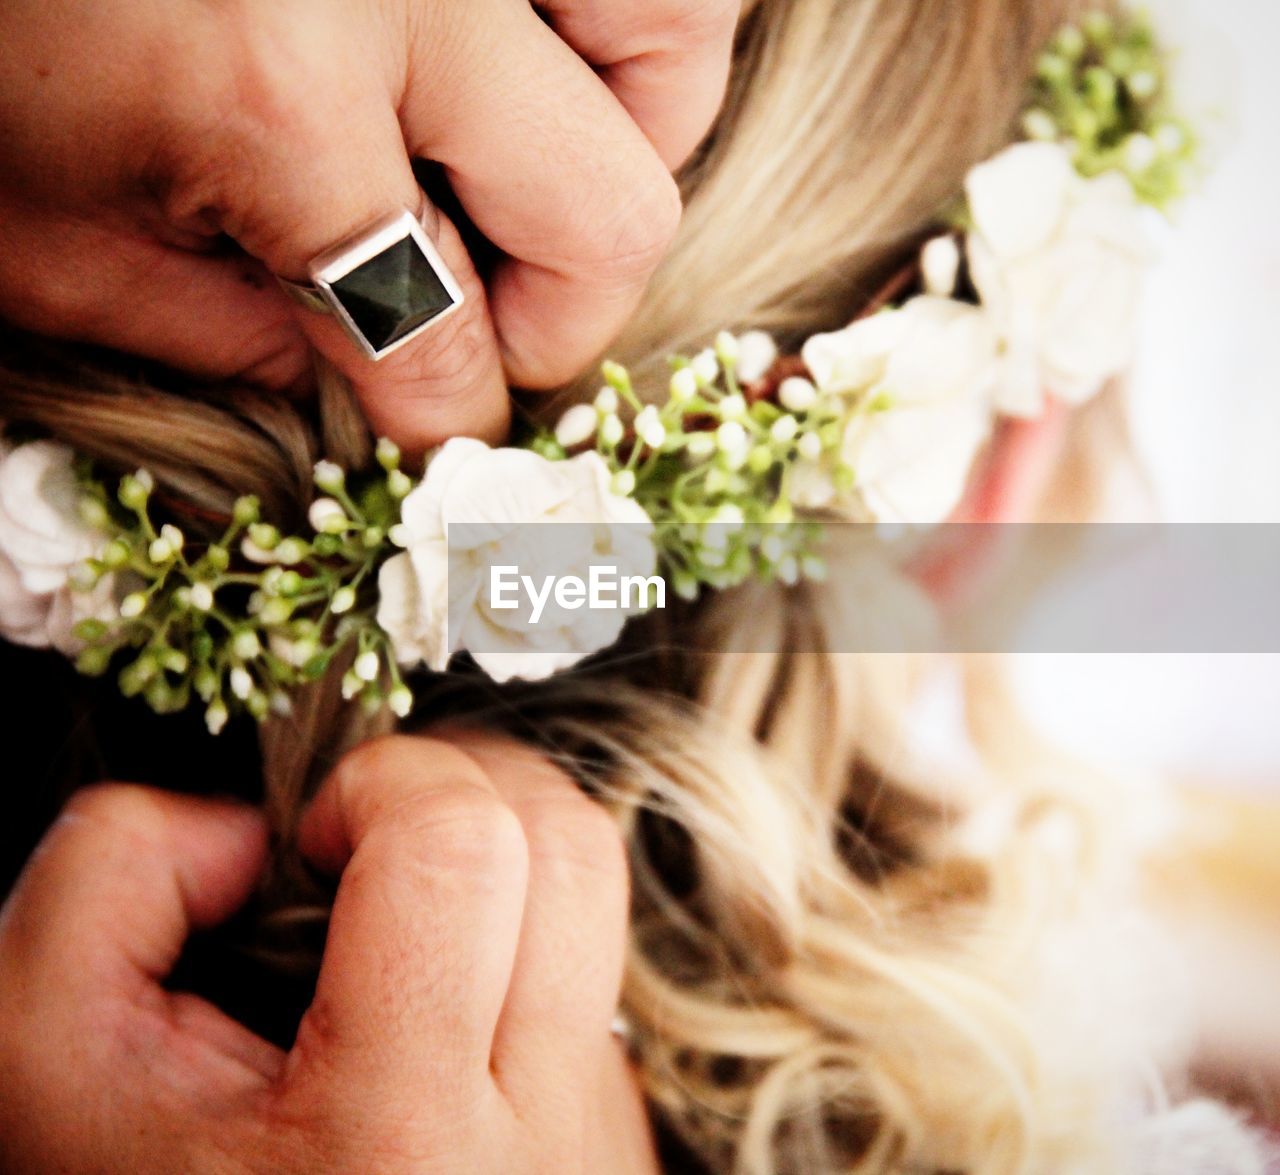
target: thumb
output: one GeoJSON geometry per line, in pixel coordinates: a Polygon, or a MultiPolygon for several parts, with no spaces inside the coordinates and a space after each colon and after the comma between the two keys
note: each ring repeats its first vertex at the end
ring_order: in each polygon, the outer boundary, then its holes
{"type": "Polygon", "coordinates": [[[136,990],[138,977],[161,980],[173,966],[191,929],[216,924],[234,912],[249,896],[265,861],[267,839],[261,815],[241,805],[172,795],[140,787],[109,785],[84,790],[73,798],[33,856],[8,901],[0,927],[0,950],[33,976],[57,974],[86,997],[127,984],[136,990]]]}

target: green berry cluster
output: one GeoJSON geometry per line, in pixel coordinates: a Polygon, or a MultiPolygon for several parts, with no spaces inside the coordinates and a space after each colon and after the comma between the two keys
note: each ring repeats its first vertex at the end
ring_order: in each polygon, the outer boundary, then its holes
{"type": "Polygon", "coordinates": [[[237,708],[259,719],[290,712],[289,689],[323,676],[341,652],[353,655],[342,691],[374,708],[387,704],[399,715],[407,714],[413,698],[402,682],[386,636],[376,622],[375,570],[395,547],[401,502],[413,486],[394,445],[382,440],[377,451],[381,474],[351,485],[341,468],[325,460],[315,466],[314,481],[323,495],[311,505],[308,534],[286,534],[262,519],[258,500],[250,495],[237,500],[225,531],[216,542],[195,542],[173,521],[156,524],[154,480],[145,470],[123,477],[113,493],[90,469],[81,470],[81,517],[112,536],[99,555],[76,570],[75,587],[87,591],[108,574],[126,591],[113,618],[81,621],[75,635],[85,644],[76,664],[84,674],[100,676],[122,661],[117,684],[126,696],[140,696],[158,713],[178,712],[199,698],[211,733],[219,733],[237,708]]]}
{"type": "Polygon", "coordinates": [[[531,446],[545,457],[558,460],[593,447],[611,470],[613,492],[632,497],[657,524],[655,534],[662,568],[677,595],[695,599],[703,586],[720,589],[735,586],[753,577],[795,583],[801,578],[821,579],[825,569],[818,554],[821,526],[796,519],[788,487],[791,468],[801,459],[816,461],[839,444],[839,426],[811,384],[812,397],[797,397],[791,408],[772,399],[748,399],[737,375],[738,346],[736,337],[723,331],[712,346],[694,357],[674,356],[665,403],[644,405],[637,395],[627,369],[611,361],[603,365],[604,385],[592,404],[570,408],[554,431],[538,435],[531,446]]]}
{"type": "Polygon", "coordinates": [[[1170,108],[1166,83],[1166,64],[1147,17],[1140,14],[1113,15],[1093,11],[1076,24],[1065,27],[1038,59],[1029,108],[1023,116],[1023,130],[1030,139],[1066,142],[1082,175],[1090,177],[1118,169],[1131,180],[1140,200],[1163,210],[1186,193],[1196,154],[1196,141],[1189,125],[1170,108]]]}

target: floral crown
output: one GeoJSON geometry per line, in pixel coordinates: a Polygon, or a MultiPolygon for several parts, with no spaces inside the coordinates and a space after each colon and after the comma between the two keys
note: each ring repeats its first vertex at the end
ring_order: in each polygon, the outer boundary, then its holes
{"type": "Polygon", "coordinates": [[[625,620],[648,606],[643,596],[605,618],[561,610],[548,636],[508,621],[481,590],[486,569],[510,558],[526,523],[586,523],[593,557],[606,555],[646,584],[656,571],[680,598],[762,577],[786,584],[823,577],[821,519],[932,523],[950,515],[997,417],[1037,417],[1046,394],[1080,405],[1126,366],[1132,348],[1141,281],[1152,255],[1143,218],[1179,198],[1193,168],[1195,136],[1168,106],[1163,61],[1146,21],[1098,14],[1062,30],[1039,59],[1019,142],[969,172],[964,193],[909,270],[851,327],[809,338],[798,357],[783,357],[766,333],[722,334],[700,355],[675,357],[663,402],[644,403],[623,366],[606,362],[600,393],[518,447],[496,448],[462,437],[441,445],[417,476],[389,441],[378,442],[376,471],[350,474],[327,460],[316,465],[306,533],[282,534],[251,496],[239,499],[219,541],[195,543],[164,512],[145,469],[113,482],[58,443],[41,439],[0,448],[0,633],[19,644],[57,647],[91,676],[117,669],[120,690],[165,713],[199,702],[214,734],[238,707],[259,719],[289,710],[290,690],[344,663],[343,695],[405,717],[414,700],[403,671],[421,664],[440,672],[463,650],[496,679],[544,677],[614,642],[625,620]]]}

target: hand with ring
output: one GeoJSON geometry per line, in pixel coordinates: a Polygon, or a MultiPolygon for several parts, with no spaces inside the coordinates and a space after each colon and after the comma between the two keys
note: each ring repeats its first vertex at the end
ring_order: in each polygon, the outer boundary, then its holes
{"type": "Polygon", "coordinates": [[[551,387],[573,376],[600,353],[627,318],[676,229],[680,203],[670,174],[708,129],[722,97],[739,3],[727,0],[402,0],[17,0],[6,7],[0,69],[0,315],[21,328],[143,355],[200,375],[289,389],[306,383],[312,346],[350,377],[374,429],[415,450],[458,432],[498,438],[508,422],[506,386],[551,387]],[[471,221],[504,255],[484,288],[453,224],[424,206],[410,160],[438,162],[471,221]],[[316,285],[308,306],[297,306],[270,276],[316,285]]]}

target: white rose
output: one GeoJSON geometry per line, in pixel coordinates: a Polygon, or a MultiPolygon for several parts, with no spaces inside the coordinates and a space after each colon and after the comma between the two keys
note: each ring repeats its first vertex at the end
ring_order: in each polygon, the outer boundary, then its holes
{"type": "Polygon", "coordinates": [[[1038,142],[1016,144],[970,172],[965,185],[974,226],[966,244],[973,281],[1000,336],[1003,357],[996,387],[996,409],[1015,416],[1034,417],[1040,413],[1045,389],[1070,404],[1083,403],[1128,365],[1135,336],[1142,281],[1151,259],[1145,215],[1130,182],[1117,172],[1086,180],[1077,173],[1065,149],[1059,144],[1038,142]]]}
{"type": "Polygon", "coordinates": [[[111,582],[106,576],[92,592],[73,592],[68,581],[73,567],[98,553],[103,537],[83,523],[78,512],[80,493],[73,466],[73,453],[65,446],[47,441],[37,441],[12,448],[0,445],[0,635],[15,643],[36,647],[53,647],[71,655],[81,647],[71,631],[82,618],[111,615],[111,582]]]}
{"type": "Polygon", "coordinates": [[[804,347],[803,357],[820,390],[852,399],[839,457],[854,473],[853,489],[836,506],[846,514],[877,521],[929,524],[944,520],[960,500],[975,456],[988,438],[991,424],[990,393],[996,354],[994,334],[983,311],[949,299],[925,295],[912,299],[899,309],[882,312],[835,333],[813,337],[804,347]]]}
{"type": "Polygon", "coordinates": [[[403,500],[404,552],[391,558],[380,571],[378,623],[390,636],[397,659],[403,664],[422,662],[442,672],[455,652],[465,648],[495,680],[542,679],[615,642],[629,613],[620,609],[559,609],[550,601],[537,626],[532,624],[525,594],[515,610],[493,610],[489,596],[491,566],[514,565],[540,583],[544,575],[587,577],[591,564],[615,566],[619,575],[652,576],[657,562],[651,522],[637,502],[611,492],[609,469],[597,453],[588,452],[566,461],[550,461],[532,452],[508,448],[492,449],[478,440],[455,438],[446,443],[429,465],[422,483],[403,500]],[[543,523],[579,524],[550,537],[543,523]]]}

